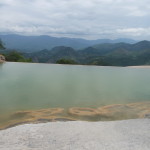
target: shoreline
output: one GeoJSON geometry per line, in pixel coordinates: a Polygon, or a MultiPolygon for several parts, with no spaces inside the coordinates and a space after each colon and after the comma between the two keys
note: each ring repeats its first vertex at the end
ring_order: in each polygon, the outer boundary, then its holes
{"type": "Polygon", "coordinates": [[[2,63],[16,63],[29,64],[40,64],[44,65],[42,64],[51,65],[58,65],[71,66],[86,66],[99,67],[108,67],[121,68],[150,68],[150,65],[145,65],[131,66],[105,66],[93,65],[89,65],[75,64],[74,65],[70,64],[62,64],[48,63],[39,63],[31,62],[33,63],[29,62],[10,62],[6,61],[2,63]]]}
{"type": "Polygon", "coordinates": [[[142,65],[140,66],[126,66],[129,68],[150,68],[150,65],[142,65]]]}
{"type": "Polygon", "coordinates": [[[4,130],[0,131],[0,149],[3,150],[12,149],[10,150],[31,149],[42,150],[55,149],[64,150],[75,149],[82,150],[84,149],[89,150],[93,149],[94,150],[104,149],[111,150],[149,150],[150,144],[149,140],[150,138],[150,119],[133,119],[131,120],[116,121],[102,122],[87,122],[83,121],[63,122],[55,122],[35,124],[29,124],[21,125],[4,130]]]}

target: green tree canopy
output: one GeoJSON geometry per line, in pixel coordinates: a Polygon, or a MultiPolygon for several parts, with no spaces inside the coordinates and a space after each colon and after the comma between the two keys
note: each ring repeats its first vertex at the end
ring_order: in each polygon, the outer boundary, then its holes
{"type": "Polygon", "coordinates": [[[2,42],[0,38],[0,49],[5,49],[3,42],[2,42]]]}
{"type": "Polygon", "coordinates": [[[78,63],[71,59],[65,59],[63,58],[56,61],[57,64],[76,64],[78,63]]]}
{"type": "Polygon", "coordinates": [[[32,62],[32,60],[31,59],[27,59],[23,57],[25,56],[22,56],[22,54],[16,51],[12,51],[7,54],[5,54],[6,60],[6,61],[17,62],[32,62]]]}

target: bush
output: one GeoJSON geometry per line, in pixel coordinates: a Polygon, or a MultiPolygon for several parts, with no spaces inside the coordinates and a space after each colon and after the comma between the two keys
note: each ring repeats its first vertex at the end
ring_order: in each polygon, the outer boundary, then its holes
{"type": "Polygon", "coordinates": [[[78,63],[73,60],[69,59],[59,59],[61,60],[57,60],[56,63],[59,64],[76,64],[78,63]]]}
{"type": "Polygon", "coordinates": [[[29,57],[29,59],[24,58],[24,56],[22,56],[19,52],[15,51],[12,51],[6,54],[5,55],[6,61],[17,62],[32,62],[32,61],[29,57]]]}
{"type": "Polygon", "coordinates": [[[2,42],[0,38],[0,49],[5,49],[3,42],[2,42]]]}

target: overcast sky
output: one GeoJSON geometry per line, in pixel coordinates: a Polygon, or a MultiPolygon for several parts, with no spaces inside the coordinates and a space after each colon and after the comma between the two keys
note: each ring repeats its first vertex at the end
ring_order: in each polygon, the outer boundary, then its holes
{"type": "Polygon", "coordinates": [[[117,38],[130,38],[142,40],[146,39],[150,41],[150,0],[0,0],[0,33],[14,33],[26,35],[48,35],[60,37],[71,37],[91,39],[95,39],[108,38],[112,39],[117,38]]]}

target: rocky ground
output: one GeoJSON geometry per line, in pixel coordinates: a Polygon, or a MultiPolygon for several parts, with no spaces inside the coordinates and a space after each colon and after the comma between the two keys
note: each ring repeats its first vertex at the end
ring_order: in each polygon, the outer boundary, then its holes
{"type": "Polygon", "coordinates": [[[132,120],[117,121],[99,122],[87,122],[79,121],[59,122],[55,122],[36,124],[26,124],[0,131],[0,150],[150,150],[150,119],[134,119],[132,120]]]}

